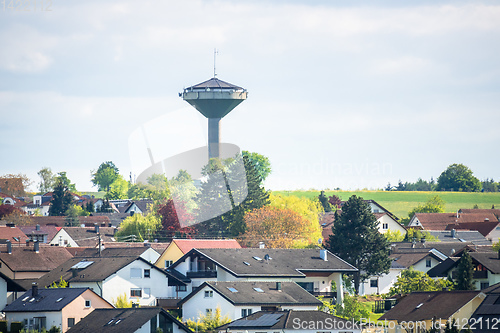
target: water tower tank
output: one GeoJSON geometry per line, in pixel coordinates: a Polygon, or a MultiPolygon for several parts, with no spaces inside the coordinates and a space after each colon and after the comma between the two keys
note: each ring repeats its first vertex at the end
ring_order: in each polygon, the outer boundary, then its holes
{"type": "Polygon", "coordinates": [[[209,158],[218,158],[220,155],[220,120],[230,112],[243,101],[247,98],[247,90],[243,88],[226,82],[214,77],[214,78],[184,89],[180,96],[195,108],[208,119],[208,142],[209,158]]]}

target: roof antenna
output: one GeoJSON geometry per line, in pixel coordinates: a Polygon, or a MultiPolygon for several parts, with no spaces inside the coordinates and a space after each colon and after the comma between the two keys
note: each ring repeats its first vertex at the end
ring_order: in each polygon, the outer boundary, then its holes
{"type": "Polygon", "coordinates": [[[216,78],[216,56],[218,53],[218,51],[215,47],[214,50],[214,78],[216,78]]]}

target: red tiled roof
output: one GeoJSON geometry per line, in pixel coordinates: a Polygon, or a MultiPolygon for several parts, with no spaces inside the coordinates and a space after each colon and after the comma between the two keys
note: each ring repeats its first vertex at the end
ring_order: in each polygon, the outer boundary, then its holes
{"type": "Polygon", "coordinates": [[[9,240],[14,244],[19,242],[24,245],[27,239],[30,239],[23,232],[20,228],[16,227],[14,227],[0,226],[0,239],[7,240],[9,240]],[[19,240],[15,240],[14,238],[15,237],[19,240]]]}
{"type": "Polygon", "coordinates": [[[241,248],[240,244],[236,240],[232,239],[216,240],[194,239],[174,239],[173,241],[179,248],[184,254],[188,252],[193,248],[202,249],[206,249],[213,248],[217,249],[228,248],[241,248]]]}
{"type": "Polygon", "coordinates": [[[483,213],[481,214],[493,213],[496,217],[500,216],[500,209],[460,209],[459,212],[468,214],[471,213],[483,213]]]}
{"type": "Polygon", "coordinates": [[[470,214],[466,213],[458,213],[458,217],[456,213],[416,213],[415,216],[420,222],[424,229],[431,230],[446,230],[446,228],[449,224],[460,223],[474,223],[485,222],[486,218],[490,222],[498,220],[493,213],[485,213],[487,214],[479,213],[470,214]]]}

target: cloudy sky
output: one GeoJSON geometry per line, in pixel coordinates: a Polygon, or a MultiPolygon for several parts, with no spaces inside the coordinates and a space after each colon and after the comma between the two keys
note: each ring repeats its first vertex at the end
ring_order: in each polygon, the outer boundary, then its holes
{"type": "Polygon", "coordinates": [[[273,170],[266,183],[268,189],[382,188],[389,182],[436,178],[451,163],[465,163],[478,178],[500,180],[498,145],[500,141],[500,6],[499,1],[331,1],[289,0],[205,1],[53,0],[40,12],[40,0],[23,8],[0,8],[0,174],[23,173],[38,183],[37,171],[48,166],[55,172],[65,171],[80,191],[95,190],[90,182],[90,172],[106,161],[113,161],[127,179],[144,167],[144,148],[136,144],[137,128],[147,132],[153,152],[159,158],[203,145],[206,137],[206,121],[177,95],[183,88],[213,77],[214,48],[218,49],[216,70],[218,78],[249,89],[249,98],[222,120],[222,140],[269,157],[273,170]]]}

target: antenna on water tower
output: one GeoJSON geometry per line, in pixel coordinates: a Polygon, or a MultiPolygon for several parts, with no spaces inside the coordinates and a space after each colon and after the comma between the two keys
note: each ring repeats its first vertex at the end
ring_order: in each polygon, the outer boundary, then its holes
{"type": "Polygon", "coordinates": [[[214,79],[217,75],[216,70],[216,56],[218,53],[218,51],[215,47],[214,49],[214,79]]]}

